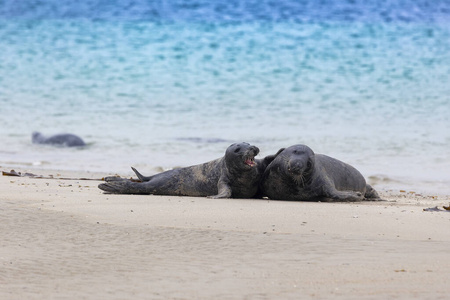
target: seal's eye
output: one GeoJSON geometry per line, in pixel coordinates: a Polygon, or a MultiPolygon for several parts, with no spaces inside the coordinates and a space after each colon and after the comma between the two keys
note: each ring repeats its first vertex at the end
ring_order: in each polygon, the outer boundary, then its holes
{"type": "Polygon", "coordinates": [[[236,153],[240,152],[241,148],[236,148],[238,149],[235,149],[234,153],[236,153]]]}
{"type": "Polygon", "coordinates": [[[307,164],[307,169],[309,169],[313,166],[312,165],[311,161],[308,161],[307,164]]]}

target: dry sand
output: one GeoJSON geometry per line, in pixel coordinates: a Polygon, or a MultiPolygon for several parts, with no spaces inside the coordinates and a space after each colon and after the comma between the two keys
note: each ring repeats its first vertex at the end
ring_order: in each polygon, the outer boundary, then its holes
{"type": "MultiPolygon", "coordinates": [[[[221,199],[103,194],[97,187],[98,181],[78,180],[41,179],[0,176],[0,299],[328,299],[448,299],[450,274],[450,212],[425,212],[423,208],[449,206],[450,196],[419,195],[397,191],[380,191],[386,202],[336,203],[315,203],[238,199],[221,199]]],[[[73,172],[53,172],[46,170],[31,170],[36,174],[75,178],[83,177],[100,178],[100,174],[73,172]]]]}

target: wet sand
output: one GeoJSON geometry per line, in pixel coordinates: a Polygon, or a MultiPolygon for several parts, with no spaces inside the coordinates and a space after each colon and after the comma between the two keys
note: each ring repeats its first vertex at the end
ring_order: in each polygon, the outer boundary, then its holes
{"type": "MultiPolygon", "coordinates": [[[[450,274],[450,211],[428,212],[423,208],[449,206],[450,196],[420,195],[407,191],[379,191],[387,201],[350,203],[313,203],[243,199],[212,199],[202,198],[103,194],[95,180],[66,180],[0,176],[0,299],[283,299],[447,299],[450,274]]],[[[101,178],[104,174],[31,170],[36,174],[70,178],[101,178]]]]}

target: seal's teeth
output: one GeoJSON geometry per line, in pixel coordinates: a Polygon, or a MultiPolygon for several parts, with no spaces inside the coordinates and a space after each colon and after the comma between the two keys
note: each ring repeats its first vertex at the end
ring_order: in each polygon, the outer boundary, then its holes
{"type": "Polygon", "coordinates": [[[246,159],[245,159],[244,163],[247,165],[252,166],[252,167],[256,165],[256,164],[253,158],[248,158],[246,159]]]}

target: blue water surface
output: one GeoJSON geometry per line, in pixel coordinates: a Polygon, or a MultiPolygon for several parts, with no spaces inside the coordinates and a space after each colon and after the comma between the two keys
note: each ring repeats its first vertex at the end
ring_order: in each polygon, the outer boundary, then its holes
{"type": "Polygon", "coordinates": [[[248,141],[260,147],[262,155],[272,154],[280,148],[299,143],[310,145],[317,153],[324,153],[353,164],[368,178],[389,179],[386,187],[395,182],[445,192],[450,178],[450,1],[186,1],[70,1],[66,0],[28,1],[0,0],[0,137],[4,144],[0,149],[0,166],[31,167],[128,173],[130,164],[150,173],[157,167],[168,168],[202,162],[222,156],[227,146],[235,141],[248,141]],[[49,134],[69,131],[80,135],[90,144],[86,149],[59,149],[31,145],[31,132],[37,130],[49,134]]]}

